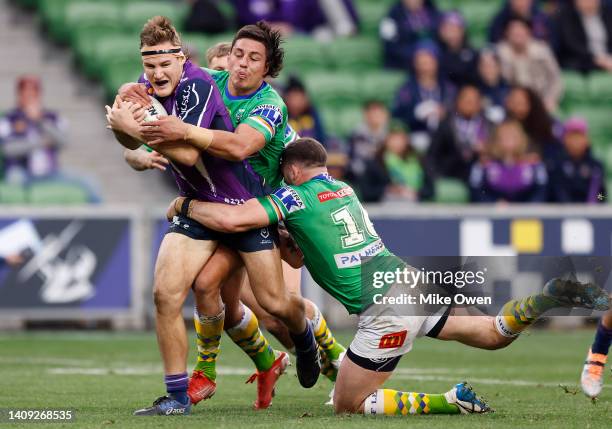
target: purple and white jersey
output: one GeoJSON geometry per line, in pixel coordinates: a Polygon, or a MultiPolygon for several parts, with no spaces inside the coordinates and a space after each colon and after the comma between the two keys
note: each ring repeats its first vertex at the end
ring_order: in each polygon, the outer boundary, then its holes
{"type": "MultiPolygon", "coordinates": [[[[207,153],[201,153],[196,165],[191,167],[172,161],[173,173],[181,195],[204,201],[239,204],[255,196],[262,196],[264,192],[260,177],[254,172],[246,161],[234,162],[215,157],[207,153]]],[[[186,61],[180,81],[172,95],[162,98],[157,97],[169,114],[179,117],[184,122],[201,127],[233,132],[233,125],[221,96],[211,76],[193,63],[186,61]]],[[[145,83],[150,93],[153,94],[153,89],[143,73],[138,83],[145,83]]]]}

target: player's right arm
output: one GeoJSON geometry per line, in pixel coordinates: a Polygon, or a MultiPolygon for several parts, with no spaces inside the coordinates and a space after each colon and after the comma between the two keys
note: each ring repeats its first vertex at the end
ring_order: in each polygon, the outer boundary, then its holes
{"type": "Polygon", "coordinates": [[[142,148],[135,150],[124,149],[124,158],[128,165],[137,171],[144,171],[150,169],[157,169],[163,171],[165,171],[168,164],[168,160],[160,154],[154,151],[148,151],[142,148]]]}
{"type": "Polygon", "coordinates": [[[167,212],[167,216],[168,220],[181,213],[207,227],[217,231],[229,233],[241,232],[270,225],[270,219],[266,210],[258,200],[254,198],[241,205],[232,205],[221,203],[214,203],[191,200],[186,208],[184,207],[186,199],[185,197],[178,197],[170,205],[167,212]]]}

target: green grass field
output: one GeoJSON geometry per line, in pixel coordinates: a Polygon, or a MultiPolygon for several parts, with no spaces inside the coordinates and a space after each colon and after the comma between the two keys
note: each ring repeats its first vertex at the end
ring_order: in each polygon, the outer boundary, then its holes
{"type": "MultiPolygon", "coordinates": [[[[212,400],[199,404],[189,417],[134,418],[130,415],[133,410],[149,404],[164,391],[159,357],[153,333],[119,334],[81,332],[77,333],[45,332],[0,335],[0,409],[36,408],[75,409],[75,423],[53,424],[33,424],[35,428],[51,427],[122,428],[241,428],[328,428],[333,426],[379,428],[405,427],[418,428],[483,428],[487,427],[538,428],[545,427],[610,428],[612,420],[612,377],[606,368],[607,385],[598,403],[594,404],[580,393],[566,393],[558,384],[564,384],[576,389],[583,359],[593,332],[583,331],[566,333],[538,331],[523,336],[507,349],[493,352],[471,349],[464,346],[428,339],[418,340],[413,351],[404,357],[387,386],[396,389],[437,393],[446,391],[456,382],[469,380],[477,392],[487,398],[497,412],[487,415],[449,416],[418,416],[375,418],[359,416],[334,417],[331,407],[324,405],[332,385],[324,378],[311,390],[300,389],[293,370],[281,379],[272,408],[257,413],[250,409],[255,395],[255,385],[245,384],[252,367],[249,360],[225,336],[219,365],[218,390],[212,400]]],[[[0,421],[1,428],[32,427],[32,424],[9,424],[0,421]]],[[[350,341],[351,333],[340,335],[345,344],[350,341]]]]}

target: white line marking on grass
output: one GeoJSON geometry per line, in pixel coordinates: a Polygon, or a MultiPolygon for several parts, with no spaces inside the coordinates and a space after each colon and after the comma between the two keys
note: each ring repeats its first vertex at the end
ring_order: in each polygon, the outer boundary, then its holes
{"type": "Polygon", "coordinates": [[[59,358],[49,357],[16,357],[0,356],[0,363],[15,364],[32,364],[39,365],[37,364],[58,365],[67,365],[78,366],[99,364],[99,361],[84,359],[59,358]]]}

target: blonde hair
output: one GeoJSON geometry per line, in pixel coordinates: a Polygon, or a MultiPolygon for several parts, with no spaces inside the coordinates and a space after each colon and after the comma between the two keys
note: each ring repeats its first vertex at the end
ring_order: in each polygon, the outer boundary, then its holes
{"type": "Polygon", "coordinates": [[[228,56],[230,52],[231,48],[231,43],[227,42],[220,42],[210,47],[206,52],[207,65],[211,65],[210,64],[214,58],[223,57],[228,56]]]}
{"type": "Polygon", "coordinates": [[[529,144],[529,139],[521,124],[517,121],[513,120],[506,120],[498,125],[492,134],[489,152],[493,159],[500,160],[504,158],[503,149],[500,144],[500,134],[504,131],[509,131],[514,133],[513,139],[514,137],[518,143],[511,156],[516,160],[520,160],[524,158],[527,153],[529,144]]]}
{"type": "Polygon", "coordinates": [[[155,16],[150,19],[147,22],[144,26],[140,34],[140,49],[144,46],[154,46],[165,42],[169,42],[174,46],[181,46],[181,41],[180,36],[169,18],[162,16],[155,16]]]}

